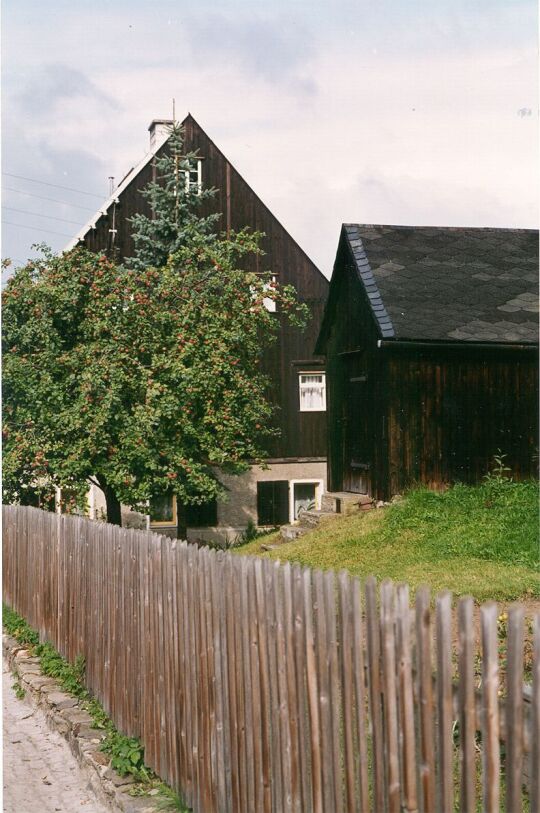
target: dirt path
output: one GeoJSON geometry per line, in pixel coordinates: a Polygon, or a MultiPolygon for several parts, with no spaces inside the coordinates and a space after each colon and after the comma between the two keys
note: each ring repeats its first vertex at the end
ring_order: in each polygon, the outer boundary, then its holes
{"type": "Polygon", "coordinates": [[[83,813],[106,813],[107,808],[98,803],[91,790],[87,789],[87,782],[67,744],[60,734],[49,729],[40,709],[34,710],[22,700],[18,700],[12,687],[14,679],[4,662],[3,669],[3,725],[4,729],[3,778],[3,789],[4,813],[83,813]]]}

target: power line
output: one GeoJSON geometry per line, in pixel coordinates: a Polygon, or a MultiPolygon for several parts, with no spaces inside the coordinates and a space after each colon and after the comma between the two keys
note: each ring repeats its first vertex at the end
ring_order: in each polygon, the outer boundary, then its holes
{"type": "Polygon", "coordinates": [[[41,228],[37,227],[26,226],[21,224],[17,224],[6,220],[2,220],[3,224],[34,231],[42,231],[50,234],[54,234],[58,236],[68,237],[69,238],[74,236],[71,234],[61,233],[41,228]]]}
{"type": "Polygon", "coordinates": [[[19,209],[7,206],[2,206],[3,209],[14,212],[19,213],[26,214],[43,218],[55,220],[57,221],[76,225],[80,227],[83,225],[78,222],[72,221],[66,219],[60,218],[53,216],[40,214],[26,210],[19,210],[19,209]]]}
{"type": "Polygon", "coordinates": [[[10,177],[28,181],[48,186],[94,197],[103,200],[103,196],[94,193],[90,193],[86,191],[54,184],[31,178],[10,173],[6,172],[1,173],[9,177],[10,177]]]}
{"type": "Polygon", "coordinates": [[[4,185],[3,189],[23,195],[47,201],[69,206],[73,208],[78,208],[90,212],[95,212],[95,209],[90,208],[71,203],[66,201],[55,199],[50,198],[46,196],[42,196],[20,190],[4,185]]]}

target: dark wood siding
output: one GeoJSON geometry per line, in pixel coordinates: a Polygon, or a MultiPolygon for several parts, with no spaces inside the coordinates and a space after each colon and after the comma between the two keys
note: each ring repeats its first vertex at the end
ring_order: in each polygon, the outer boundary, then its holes
{"type": "Polygon", "coordinates": [[[511,353],[496,355],[490,350],[483,356],[467,350],[460,354],[423,354],[412,351],[406,355],[393,355],[388,362],[388,381],[391,394],[389,420],[390,493],[398,493],[415,481],[435,486],[456,481],[471,483],[478,482],[492,466],[494,455],[501,449],[515,477],[522,479],[536,475],[537,464],[534,459],[538,446],[538,383],[537,362],[534,355],[511,353]]]}
{"type": "MultiPolygon", "coordinates": [[[[268,449],[271,459],[285,459],[293,457],[316,458],[326,457],[326,417],[324,413],[303,413],[299,412],[298,384],[299,360],[318,361],[323,368],[323,360],[314,358],[313,353],[328,292],[328,281],[190,115],[184,122],[186,151],[198,150],[203,160],[203,184],[217,189],[216,197],[207,204],[206,212],[221,211],[223,229],[239,229],[246,226],[264,233],[262,244],[265,256],[247,260],[246,271],[270,271],[276,275],[280,283],[294,285],[300,300],[309,306],[311,318],[305,332],[289,325],[282,314],[274,315],[280,326],[278,340],[265,354],[261,367],[271,380],[270,396],[278,408],[275,420],[282,434],[268,449]]],[[[134,249],[129,220],[136,212],[149,213],[149,208],[140,191],[152,180],[154,169],[150,162],[133,180],[120,195],[115,214],[116,237],[113,251],[111,240],[112,209],[98,220],[96,228],[88,233],[85,243],[90,250],[107,252],[116,259],[132,256],[134,249]]]]}
{"type": "Polygon", "coordinates": [[[332,491],[346,490],[350,484],[351,462],[368,464],[364,474],[368,493],[375,495],[387,478],[387,462],[386,379],[385,358],[377,349],[377,332],[372,315],[359,285],[354,265],[343,244],[338,252],[337,263],[341,271],[335,278],[335,298],[337,310],[327,345],[327,356],[328,488],[332,491]]]}

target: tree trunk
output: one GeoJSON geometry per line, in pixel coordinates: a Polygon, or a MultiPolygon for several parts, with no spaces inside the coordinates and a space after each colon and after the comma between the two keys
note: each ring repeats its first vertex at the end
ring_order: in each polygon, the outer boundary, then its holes
{"type": "Polygon", "coordinates": [[[103,477],[96,477],[97,480],[105,496],[107,516],[107,523],[120,526],[122,525],[121,516],[121,505],[112,488],[107,483],[103,477]]]}
{"type": "Polygon", "coordinates": [[[107,521],[111,524],[120,526],[122,525],[121,516],[121,504],[112,490],[108,487],[104,492],[105,496],[107,513],[107,521]]]}
{"type": "Polygon", "coordinates": [[[180,501],[177,497],[177,538],[181,540],[187,540],[186,510],[184,505],[180,501]]]}

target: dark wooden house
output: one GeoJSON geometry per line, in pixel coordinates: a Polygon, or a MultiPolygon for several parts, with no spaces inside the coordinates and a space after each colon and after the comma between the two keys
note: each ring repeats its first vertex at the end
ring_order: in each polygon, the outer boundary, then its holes
{"type": "MultiPolygon", "coordinates": [[[[212,211],[221,213],[223,231],[249,227],[264,233],[262,244],[265,256],[249,260],[246,271],[270,271],[279,283],[294,285],[300,300],[308,305],[312,316],[305,332],[289,325],[284,314],[274,313],[279,325],[279,338],[262,360],[264,372],[270,376],[273,399],[277,407],[276,420],[282,434],[269,450],[269,469],[253,468],[248,475],[225,479],[224,483],[229,491],[229,502],[188,510],[189,535],[204,538],[216,535],[240,533],[250,520],[259,525],[276,525],[294,520],[300,506],[308,502],[318,503],[325,487],[326,457],[325,373],[322,359],[313,355],[328,291],[329,282],[194,119],[190,114],[183,122],[185,150],[198,152],[187,182],[216,188],[217,194],[201,208],[203,215],[212,211]]],[[[150,150],[138,165],[131,169],[101,208],[69,245],[84,244],[91,250],[105,252],[118,261],[133,255],[134,247],[129,220],[137,212],[150,214],[149,205],[140,191],[156,177],[155,157],[166,151],[172,121],[154,120],[150,126],[150,150]]],[[[154,519],[158,527],[174,529],[177,524],[176,506],[165,497],[163,503],[156,507],[154,519]]]]}
{"type": "Polygon", "coordinates": [[[538,456],[538,232],[528,229],[438,228],[345,224],[342,228],[326,309],[315,352],[325,356],[328,384],[328,490],[366,493],[383,500],[418,482],[437,488],[454,481],[477,482],[490,468],[499,449],[516,477],[525,478],[537,474],[538,456]]]}

